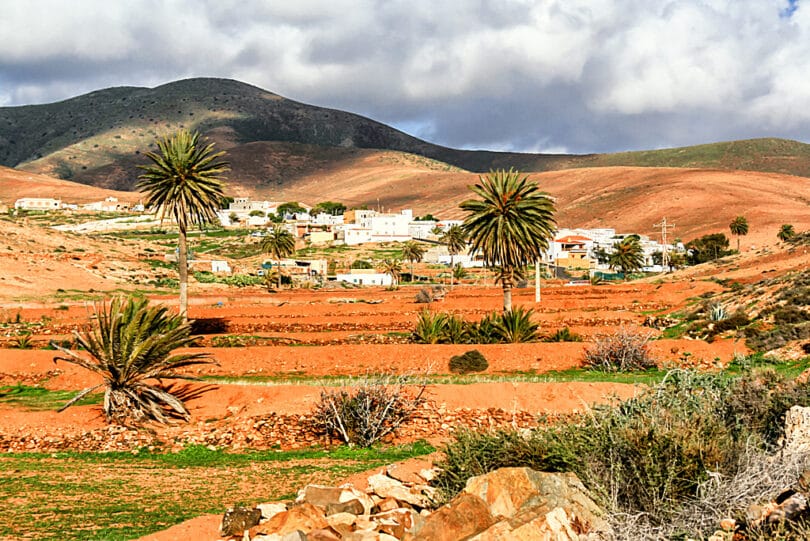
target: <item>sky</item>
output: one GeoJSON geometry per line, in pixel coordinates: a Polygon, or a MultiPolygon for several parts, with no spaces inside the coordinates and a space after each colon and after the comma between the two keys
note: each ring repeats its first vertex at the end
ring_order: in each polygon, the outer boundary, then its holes
{"type": "Polygon", "coordinates": [[[237,79],[297,101],[359,113],[434,143],[458,148],[540,152],[584,153],[663,148],[755,137],[781,137],[810,142],[810,0],[119,0],[1,0],[0,5],[0,106],[49,103],[110,86],[153,86],[188,77],[219,77],[237,79]]]}

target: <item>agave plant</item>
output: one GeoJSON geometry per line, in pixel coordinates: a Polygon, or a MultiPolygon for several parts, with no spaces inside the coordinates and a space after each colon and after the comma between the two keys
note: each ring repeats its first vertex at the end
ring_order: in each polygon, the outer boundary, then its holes
{"type": "Polygon", "coordinates": [[[444,339],[447,322],[447,315],[440,312],[434,313],[427,309],[421,311],[413,334],[415,342],[425,344],[438,344],[444,339]]]}
{"type": "Polygon", "coordinates": [[[96,318],[92,328],[84,333],[75,332],[75,342],[84,352],[70,350],[52,341],[51,345],[65,356],[54,356],[54,362],[61,360],[75,364],[98,374],[103,378],[103,382],[83,390],[58,411],[63,411],[94,390],[104,386],[103,411],[108,422],[122,424],[139,424],[149,420],[167,424],[172,419],[190,420],[190,415],[182,400],[159,383],[163,379],[197,379],[176,372],[177,369],[196,364],[216,364],[207,352],[172,354],[176,348],[188,346],[197,338],[190,336],[191,326],[185,319],[185,314],[173,315],[163,306],[149,306],[147,300],[114,298],[109,304],[96,309],[96,318]]]}
{"type": "Polygon", "coordinates": [[[728,314],[725,308],[722,304],[716,303],[711,305],[709,315],[709,319],[714,322],[722,321],[728,318],[728,314]]]}
{"type": "Polygon", "coordinates": [[[494,322],[494,329],[498,337],[500,342],[509,343],[519,343],[536,341],[538,337],[538,324],[532,322],[531,317],[533,314],[533,309],[528,309],[518,306],[509,311],[504,312],[497,317],[494,322]]]}
{"type": "Polygon", "coordinates": [[[469,331],[469,324],[460,316],[451,314],[446,317],[444,327],[442,342],[453,344],[458,344],[469,343],[470,332],[469,331]]]}

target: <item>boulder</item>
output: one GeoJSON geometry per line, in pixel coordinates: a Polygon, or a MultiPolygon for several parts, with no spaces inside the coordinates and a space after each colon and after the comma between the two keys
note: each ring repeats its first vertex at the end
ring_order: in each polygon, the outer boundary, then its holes
{"type": "Polygon", "coordinates": [[[220,529],[223,536],[227,537],[238,536],[242,536],[243,532],[259,524],[263,513],[258,508],[235,507],[227,509],[223,516],[220,529]]]}
{"type": "Polygon", "coordinates": [[[384,498],[394,498],[400,502],[404,502],[416,507],[421,508],[429,507],[430,501],[428,497],[423,493],[424,487],[419,486],[415,487],[409,487],[394,479],[383,474],[374,474],[368,480],[369,490],[384,498]]]}
{"type": "Polygon", "coordinates": [[[279,513],[287,510],[287,505],[282,503],[264,503],[256,506],[256,508],[260,510],[262,520],[267,520],[279,513]]]}
{"type": "Polygon", "coordinates": [[[286,511],[276,514],[272,518],[262,525],[265,532],[271,534],[279,534],[281,535],[298,531],[307,532],[328,527],[328,524],[324,516],[324,508],[307,503],[303,503],[293,507],[286,511]]]}
{"type": "Polygon", "coordinates": [[[416,528],[412,534],[406,534],[403,539],[418,541],[456,541],[470,537],[489,528],[495,521],[486,504],[481,498],[469,493],[463,492],[450,502],[427,517],[420,527],[416,528]]]}
{"type": "MultiPolygon", "coordinates": [[[[503,468],[484,475],[469,479],[463,492],[475,495],[486,503],[491,514],[499,519],[515,517],[521,511],[530,510],[532,516],[546,515],[557,508],[562,508],[571,521],[580,525],[580,533],[595,532],[610,532],[610,527],[604,517],[604,511],[595,504],[588,494],[587,490],[574,473],[556,473],[540,472],[527,468],[503,468]]],[[[528,519],[524,514],[518,522],[528,519]]]]}
{"type": "Polygon", "coordinates": [[[306,503],[323,507],[326,509],[328,514],[350,510],[357,510],[359,505],[361,508],[357,514],[367,514],[371,513],[375,503],[369,495],[351,486],[332,487],[320,485],[307,485],[304,489],[300,490],[295,501],[297,504],[306,503]],[[353,500],[357,503],[351,503],[353,500]]]}

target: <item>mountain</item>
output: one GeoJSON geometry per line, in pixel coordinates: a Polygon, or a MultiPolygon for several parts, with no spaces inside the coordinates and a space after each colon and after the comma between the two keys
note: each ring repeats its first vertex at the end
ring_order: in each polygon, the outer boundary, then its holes
{"type": "Polygon", "coordinates": [[[286,170],[277,166],[273,155],[257,156],[239,147],[258,142],[290,143],[318,147],[326,154],[347,149],[378,149],[402,151],[432,158],[467,169],[486,171],[498,161],[520,158],[518,165],[537,167],[543,162],[556,160],[562,157],[453,150],[428,143],[372,120],[350,113],[303,104],[237,81],[204,78],[183,80],[154,88],[121,87],[101,90],[53,104],[0,108],[0,164],[112,189],[132,190],[138,174],[136,165],[145,163],[142,152],[155,148],[155,139],[181,128],[197,129],[218,143],[221,148],[248,155],[247,164],[231,157],[235,177],[239,177],[243,166],[252,167],[257,161],[266,173],[255,177],[256,182],[270,184],[290,181],[286,170]]]}
{"type": "Polygon", "coordinates": [[[0,164],[108,189],[132,190],[139,172],[137,165],[146,163],[143,152],[155,149],[155,139],[181,128],[198,129],[228,152],[233,171],[230,177],[235,193],[260,193],[294,187],[300,177],[351,162],[365,150],[406,153],[441,162],[449,170],[484,172],[494,168],[514,168],[534,172],[574,168],[614,166],[701,167],[779,172],[810,177],[810,145],[779,139],[760,139],[664,150],[586,155],[558,155],[459,150],[428,143],[373,120],[355,114],[303,104],[238,81],[208,78],[181,80],[154,88],[124,87],[104,89],[53,104],[0,108],[0,164]]]}

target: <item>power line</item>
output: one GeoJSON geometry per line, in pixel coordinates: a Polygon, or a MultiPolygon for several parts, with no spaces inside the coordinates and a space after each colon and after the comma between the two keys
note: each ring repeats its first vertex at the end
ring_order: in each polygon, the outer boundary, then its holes
{"type": "Polygon", "coordinates": [[[653,227],[661,227],[661,233],[663,249],[662,258],[662,272],[665,272],[669,262],[668,251],[667,234],[669,229],[675,227],[675,224],[667,223],[667,219],[665,216],[662,221],[658,224],[654,224],[653,227]]]}

